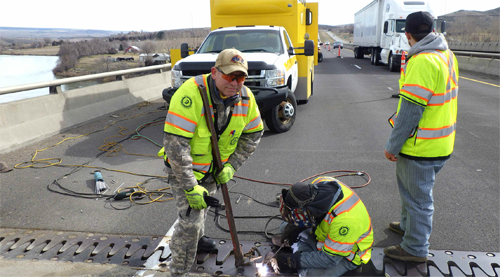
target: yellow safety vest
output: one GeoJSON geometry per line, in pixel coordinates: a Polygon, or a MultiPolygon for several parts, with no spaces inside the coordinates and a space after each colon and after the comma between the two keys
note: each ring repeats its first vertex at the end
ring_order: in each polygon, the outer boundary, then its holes
{"type": "MultiPolygon", "coordinates": [[[[211,109],[212,121],[214,118],[214,112],[207,82],[208,74],[194,77],[185,82],[175,93],[171,99],[169,108],[164,127],[164,132],[192,139],[189,142],[191,148],[192,166],[195,177],[200,180],[208,173],[213,171],[213,161],[211,141],[211,134],[205,120],[205,113],[201,96],[197,86],[201,86],[207,93],[211,109]]],[[[227,162],[228,158],[235,150],[239,139],[242,133],[250,133],[263,130],[263,125],[259,111],[253,93],[247,88],[244,85],[240,93],[241,101],[235,104],[231,109],[229,123],[220,135],[218,141],[219,149],[221,157],[223,163],[227,162]]],[[[159,155],[163,154],[165,161],[168,161],[163,148],[159,151],[159,155]]]]}
{"type": "Polygon", "coordinates": [[[373,229],[371,223],[371,219],[365,206],[355,192],[347,186],[337,180],[342,190],[343,198],[336,203],[330,210],[318,227],[315,232],[318,243],[318,248],[330,255],[336,255],[345,257],[354,264],[359,265],[362,263],[366,264],[371,258],[371,254],[373,241],[373,229]]]}
{"type": "Polygon", "coordinates": [[[443,157],[447,157],[453,152],[455,139],[457,112],[458,80],[458,63],[453,53],[448,50],[436,50],[421,52],[410,58],[408,63],[401,72],[400,85],[400,99],[396,113],[388,120],[393,127],[396,118],[401,106],[401,101],[406,100],[419,105],[425,107],[422,117],[415,129],[404,144],[400,153],[411,156],[428,158],[443,157]]]}

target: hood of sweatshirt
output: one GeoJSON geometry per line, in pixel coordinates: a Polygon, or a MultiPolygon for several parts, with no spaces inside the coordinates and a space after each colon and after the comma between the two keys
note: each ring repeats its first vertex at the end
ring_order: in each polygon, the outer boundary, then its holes
{"type": "Polygon", "coordinates": [[[448,45],[445,38],[443,34],[439,33],[431,32],[425,37],[410,48],[408,55],[409,58],[423,51],[434,50],[445,50],[449,49],[448,45]]]}

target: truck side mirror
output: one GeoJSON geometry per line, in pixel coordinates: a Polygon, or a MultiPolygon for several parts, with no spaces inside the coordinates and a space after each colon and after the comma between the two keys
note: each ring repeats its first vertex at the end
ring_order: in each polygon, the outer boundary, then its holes
{"type": "Polygon", "coordinates": [[[288,54],[291,55],[301,55],[310,56],[314,56],[314,48],[315,48],[313,40],[305,40],[304,43],[304,47],[295,47],[297,48],[290,47],[288,50],[288,54]],[[304,51],[304,53],[300,53],[294,54],[294,49],[303,49],[304,51]]]}
{"type": "Polygon", "coordinates": [[[441,24],[441,33],[446,33],[446,21],[442,21],[441,24]]]}
{"type": "Polygon", "coordinates": [[[313,15],[311,11],[309,10],[311,9],[306,9],[306,25],[311,25],[313,20],[313,15]]]}
{"type": "Polygon", "coordinates": [[[305,40],[304,45],[304,55],[307,56],[314,56],[314,50],[315,46],[314,45],[314,41],[312,40],[305,40]]]}
{"type": "Polygon", "coordinates": [[[186,43],[182,43],[181,46],[181,58],[185,58],[185,57],[189,56],[189,51],[188,44],[186,43]]]}

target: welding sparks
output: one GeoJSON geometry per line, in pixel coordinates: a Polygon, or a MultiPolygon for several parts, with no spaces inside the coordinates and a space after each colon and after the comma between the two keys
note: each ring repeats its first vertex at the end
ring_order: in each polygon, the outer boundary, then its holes
{"type": "Polygon", "coordinates": [[[256,265],[259,276],[264,277],[262,276],[267,276],[268,272],[269,271],[267,266],[262,264],[263,263],[260,263],[256,264],[256,265]]]}

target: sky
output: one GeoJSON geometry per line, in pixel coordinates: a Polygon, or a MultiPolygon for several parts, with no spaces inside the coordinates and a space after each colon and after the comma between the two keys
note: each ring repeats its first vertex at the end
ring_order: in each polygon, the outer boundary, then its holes
{"type": "MultiPolygon", "coordinates": [[[[54,0],[28,0],[26,1],[4,1],[0,18],[0,27],[64,28],[71,29],[86,29],[120,31],[154,31],[200,27],[210,27],[210,0],[161,0],[133,1],[90,0],[80,1],[54,0]]],[[[354,22],[354,13],[374,0],[307,0],[307,2],[319,2],[319,24],[332,25],[350,24],[354,22]]],[[[494,9],[500,6],[495,0],[429,0],[438,16],[460,10],[467,10],[484,11],[494,9]]]]}

